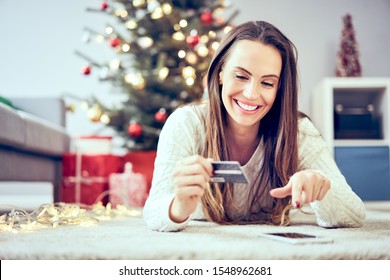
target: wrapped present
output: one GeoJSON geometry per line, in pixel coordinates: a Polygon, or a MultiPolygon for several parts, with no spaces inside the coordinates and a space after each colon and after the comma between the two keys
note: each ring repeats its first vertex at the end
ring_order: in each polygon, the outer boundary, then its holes
{"type": "Polygon", "coordinates": [[[140,173],[135,173],[133,170],[133,166],[129,161],[125,165],[125,169],[124,173],[118,173],[109,175],[109,200],[113,207],[115,207],[118,205],[123,205],[129,207],[143,207],[148,196],[148,190],[146,177],[140,173]]]}
{"type": "Polygon", "coordinates": [[[105,205],[108,201],[109,179],[109,174],[122,172],[123,168],[123,157],[115,155],[109,154],[96,155],[79,153],[75,154],[63,154],[63,180],[61,189],[60,200],[67,203],[74,203],[92,205],[100,201],[105,205]]]}
{"type": "Polygon", "coordinates": [[[157,151],[154,150],[150,151],[136,151],[128,152],[128,153],[124,155],[124,162],[131,162],[133,166],[133,171],[136,172],[143,174],[146,178],[147,182],[147,192],[148,194],[151,187],[151,185],[154,168],[154,163],[156,156],[156,152],[157,151]]]}

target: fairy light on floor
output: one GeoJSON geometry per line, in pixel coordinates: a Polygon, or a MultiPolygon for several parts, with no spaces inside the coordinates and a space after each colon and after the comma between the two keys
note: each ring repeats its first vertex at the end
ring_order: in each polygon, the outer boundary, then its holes
{"type": "Polygon", "coordinates": [[[29,232],[47,228],[54,228],[62,226],[73,225],[83,226],[85,227],[98,225],[100,221],[109,220],[126,216],[137,217],[141,216],[142,213],[140,209],[136,208],[132,208],[122,205],[117,205],[114,209],[109,202],[105,207],[101,202],[96,203],[92,206],[88,205],[82,205],[58,202],[54,204],[46,204],[42,205],[33,211],[29,212],[25,210],[14,207],[11,211],[0,216],[0,232],[18,233],[19,232],[29,232]]]}

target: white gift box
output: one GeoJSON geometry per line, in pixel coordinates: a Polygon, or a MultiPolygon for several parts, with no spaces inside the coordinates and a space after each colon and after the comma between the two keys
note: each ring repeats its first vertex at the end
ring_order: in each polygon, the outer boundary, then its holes
{"type": "Polygon", "coordinates": [[[111,154],[112,152],[112,137],[110,136],[97,136],[94,135],[90,136],[85,136],[77,137],[73,139],[73,152],[75,153],[86,154],[111,154]]]}

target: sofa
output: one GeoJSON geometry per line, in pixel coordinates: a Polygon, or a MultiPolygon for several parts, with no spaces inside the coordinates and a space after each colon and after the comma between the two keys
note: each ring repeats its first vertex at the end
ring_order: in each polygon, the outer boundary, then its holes
{"type": "Polygon", "coordinates": [[[29,97],[23,98],[2,98],[0,104],[0,182],[50,182],[53,186],[53,201],[59,201],[60,195],[60,188],[62,176],[62,154],[70,151],[71,137],[67,132],[65,127],[66,123],[66,106],[64,100],[59,97],[52,97],[48,98],[44,97],[36,98],[29,97]]]}

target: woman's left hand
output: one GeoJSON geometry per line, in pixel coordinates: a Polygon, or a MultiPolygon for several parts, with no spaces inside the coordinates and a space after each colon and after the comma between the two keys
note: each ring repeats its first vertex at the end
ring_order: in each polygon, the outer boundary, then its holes
{"type": "Polygon", "coordinates": [[[286,186],[279,188],[272,189],[270,192],[270,195],[276,198],[283,198],[289,195],[293,196],[292,197],[292,203],[296,208],[300,208],[303,204],[313,202],[317,200],[322,200],[330,189],[330,181],[325,177],[319,173],[315,171],[309,170],[304,170],[296,173],[292,176],[286,186]]]}

